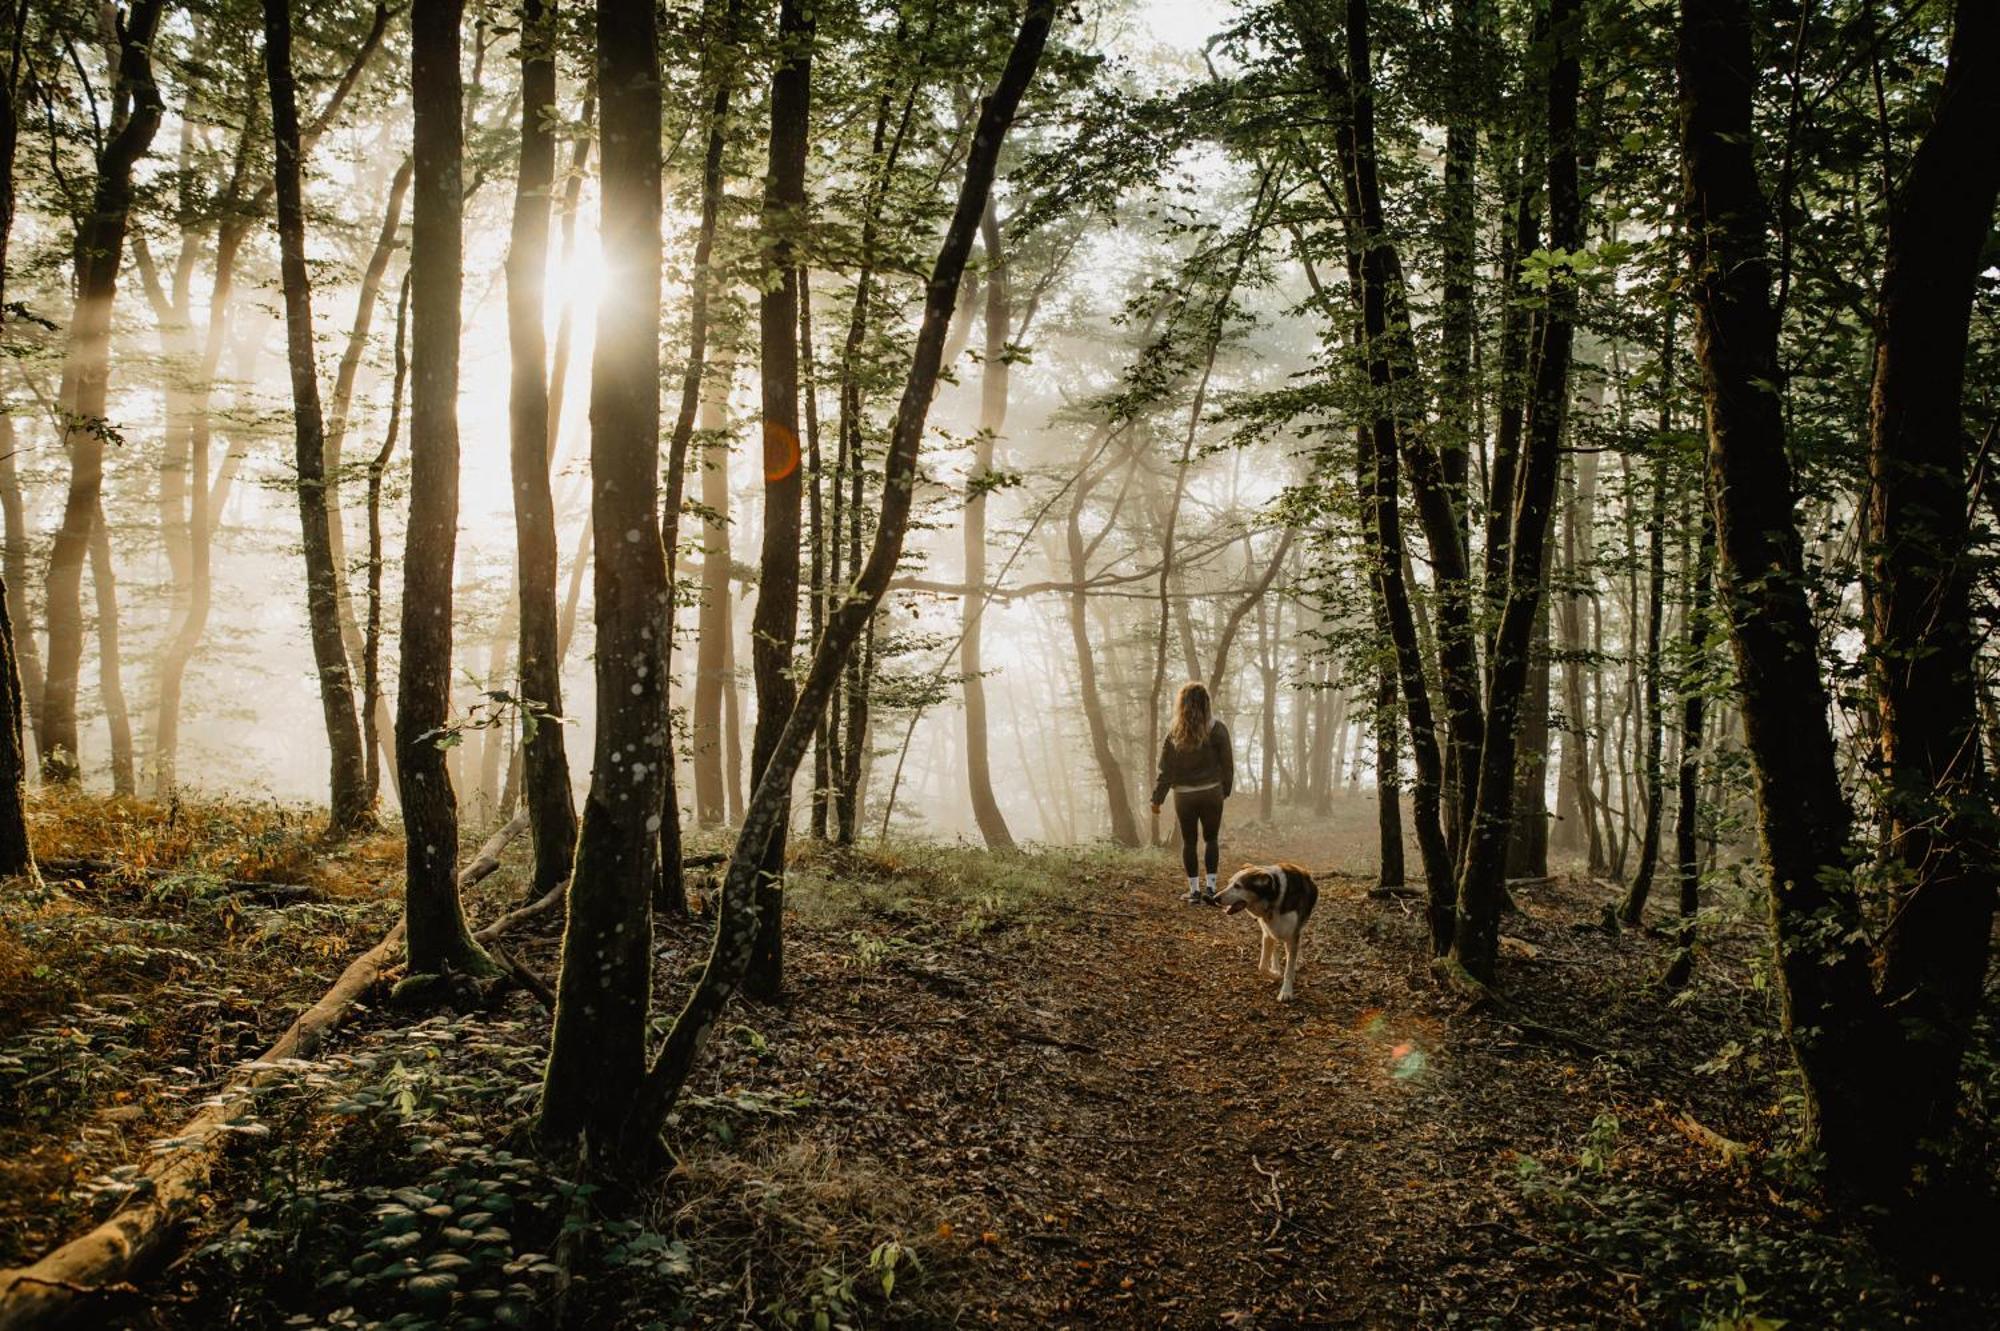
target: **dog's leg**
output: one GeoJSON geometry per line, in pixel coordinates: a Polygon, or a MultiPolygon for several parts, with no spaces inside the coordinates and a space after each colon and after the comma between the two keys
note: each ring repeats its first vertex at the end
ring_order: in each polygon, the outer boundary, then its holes
{"type": "Polygon", "coordinates": [[[1268,932],[1262,932],[1260,942],[1260,952],[1258,967],[1260,974],[1267,973],[1271,970],[1272,957],[1275,940],[1268,932]]]}
{"type": "Polygon", "coordinates": [[[1294,979],[1297,961],[1297,939],[1292,940],[1284,944],[1285,962],[1280,992],[1278,998],[1280,1002],[1291,1002],[1294,996],[1294,979]]]}

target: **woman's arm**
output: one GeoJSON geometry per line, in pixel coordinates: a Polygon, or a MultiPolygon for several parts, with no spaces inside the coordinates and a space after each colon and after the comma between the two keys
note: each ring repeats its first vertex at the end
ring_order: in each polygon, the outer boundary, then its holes
{"type": "Polygon", "coordinates": [[[1150,802],[1154,809],[1160,808],[1164,802],[1169,786],[1167,763],[1172,744],[1171,737],[1163,742],[1159,757],[1156,779],[1150,802]]]}
{"type": "Polygon", "coordinates": [[[1227,799],[1233,791],[1233,753],[1231,739],[1226,725],[1218,721],[1211,728],[1211,742],[1216,746],[1221,773],[1221,789],[1223,798],[1227,799]]]}

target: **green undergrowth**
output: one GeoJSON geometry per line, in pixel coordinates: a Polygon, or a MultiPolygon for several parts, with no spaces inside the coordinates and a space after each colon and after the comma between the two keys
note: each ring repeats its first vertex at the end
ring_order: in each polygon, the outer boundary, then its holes
{"type": "Polygon", "coordinates": [[[1085,903],[1119,882],[1159,877],[1158,855],[1104,845],[1094,845],[995,852],[977,846],[895,839],[847,848],[806,844],[793,859],[788,882],[788,909],[809,923],[831,926],[868,920],[908,920],[962,934],[1032,926],[1042,914],[1085,903]]]}

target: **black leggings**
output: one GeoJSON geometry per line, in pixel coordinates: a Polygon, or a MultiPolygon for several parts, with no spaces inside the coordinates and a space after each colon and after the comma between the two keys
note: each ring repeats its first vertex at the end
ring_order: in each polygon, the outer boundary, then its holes
{"type": "Polygon", "coordinates": [[[1183,865],[1186,875],[1191,878],[1197,875],[1196,832],[1198,826],[1206,840],[1204,862],[1210,876],[1216,873],[1219,862],[1219,831],[1223,812],[1224,798],[1220,786],[1204,790],[1191,792],[1175,791],[1173,798],[1181,836],[1183,865]]]}

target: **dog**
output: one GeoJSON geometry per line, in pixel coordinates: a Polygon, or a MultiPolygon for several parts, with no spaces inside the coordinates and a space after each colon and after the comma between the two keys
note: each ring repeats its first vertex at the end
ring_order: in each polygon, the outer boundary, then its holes
{"type": "Polygon", "coordinates": [[[1308,872],[1294,863],[1282,861],[1268,866],[1246,866],[1236,873],[1214,900],[1231,914],[1246,910],[1258,920],[1261,931],[1259,973],[1283,976],[1278,1001],[1292,1002],[1302,932],[1317,903],[1317,888],[1308,872]],[[1278,955],[1282,950],[1284,964],[1277,966],[1278,955]]]}

